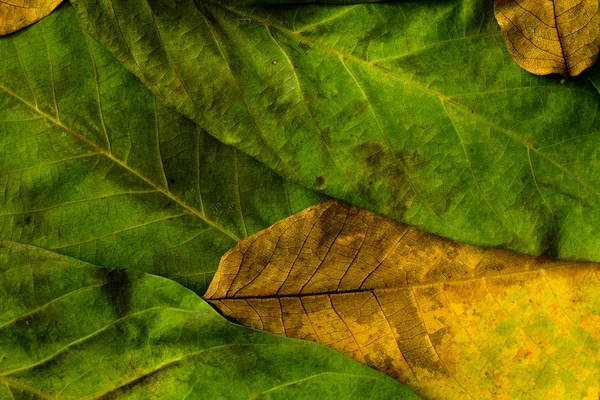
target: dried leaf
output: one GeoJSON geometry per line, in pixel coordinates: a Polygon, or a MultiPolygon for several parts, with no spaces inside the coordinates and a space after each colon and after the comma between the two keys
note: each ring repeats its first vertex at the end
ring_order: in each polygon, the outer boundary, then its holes
{"type": "Polygon", "coordinates": [[[63,0],[9,0],[7,1],[0,1],[0,35],[5,35],[17,31],[34,23],[45,17],[53,11],[63,0]]]}
{"type": "Polygon", "coordinates": [[[600,310],[598,264],[566,262],[522,255],[503,250],[478,248],[433,235],[338,201],[329,201],[312,207],[242,241],[226,254],[205,297],[226,315],[250,326],[283,335],[320,342],[388,374],[404,383],[426,398],[435,399],[463,398],[486,399],[597,398],[600,375],[600,310]]]}
{"type": "Polygon", "coordinates": [[[416,396],[390,378],[317,344],[278,337],[232,324],[221,317],[197,295],[171,280],[131,269],[103,268],[33,246],[0,240],[0,384],[0,400],[151,399],[169,400],[224,399],[230,400],[267,399],[330,399],[385,400],[390,399],[417,400],[416,396]]]}
{"type": "Polygon", "coordinates": [[[528,0],[524,1],[508,0],[496,0],[494,9],[497,20],[504,33],[504,38],[509,52],[518,65],[529,72],[539,75],[555,73],[565,76],[575,76],[595,63],[600,49],[600,20],[598,0],[552,0],[548,1],[528,0]]]}

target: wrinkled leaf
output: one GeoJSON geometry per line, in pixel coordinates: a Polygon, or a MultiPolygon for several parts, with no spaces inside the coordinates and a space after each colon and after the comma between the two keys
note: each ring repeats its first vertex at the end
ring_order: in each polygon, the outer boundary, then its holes
{"type": "Polygon", "coordinates": [[[104,267],[120,266],[134,268],[171,278],[202,294],[223,253],[240,239],[318,201],[319,196],[286,182],[271,171],[244,154],[220,143],[189,121],[162,105],[123,67],[83,32],[70,6],[65,5],[39,23],[16,35],[0,39],[0,205],[0,238],[37,245],[104,267]]]}
{"type": "Polygon", "coordinates": [[[329,201],[312,207],[242,241],[225,255],[205,297],[226,315],[246,325],[283,335],[320,342],[390,375],[428,399],[597,399],[600,374],[600,285],[598,264],[565,262],[520,255],[504,250],[484,249],[459,243],[433,235],[338,201],[329,201]]]}
{"type": "Polygon", "coordinates": [[[8,34],[16,31],[34,23],[45,17],[53,11],[63,0],[5,0],[0,2],[0,36],[8,34]]]}
{"type": "Polygon", "coordinates": [[[0,398],[105,399],[136,398],[185,399],[285,399],[333,398],[346,397],[360,399],[416,399],[413,394],[389,378],[319,345],[282,338],[234,325],[221,317],[197,295],[172,281],[133,270],[100,268],[35,247],[8,242],[0,242],[0,352],[0,398]]]}
{"type": "Polygon", "coordinates": [[[577,75],[595,63],[600,49],[600,19],[598,0],[556,0],[546,1],[528,0],[524,1],[510,0],[495,0],[494,5],[495,16],[504,32],[504,38],[509,52],[517,64],[529,72],[539,75],[555,73],[566,77],[577,75]]]}
{"type": "Polygon", "coordinates": [[[494,17],[492,0],[405,1],[354,5],[300,5],[280,7],[244,8],[201,1],[134,0],[119,2],[72,0],[86,29],[156,93],[205,128],[213,136],[254,156],[289,179],[428,231],[471,244],[512,248],[522,253],[554,255],[558,258],[600,260],[600,191],[600,166],[597,161],[600,144],[600,96],[589,80],[582,77],[562,84],[555,78],[534,76],[522,70],[511,60],[494,17]]]}

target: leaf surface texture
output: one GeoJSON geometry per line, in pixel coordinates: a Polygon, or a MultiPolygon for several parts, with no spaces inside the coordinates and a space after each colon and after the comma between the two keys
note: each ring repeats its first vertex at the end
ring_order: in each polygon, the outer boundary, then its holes
{"type": "Polygon", "coordinates": [[[599,264],[557,261],[547,258],[521,255],[505,250],[479,248],[436,236],[339,201],[330,200],[285,219],[239,243],[225,255],[205,297],[225,315],[245,325],[283,335],[323,343],[395,378],[428,399],[537,399],[550,397],[564,399],[591,399],[598,395],[600,335],[599,264]]]}
{"type": "Polygon", "coordinates": [[[134,268],[174,279],[199,293],[203,293],[223,253],[239,240],[319,200],[320,196],[288,182],[246,155],[217,141],[192,122],[166,107],[97,43],[83,32],[71,7],[65,4],[44,20],[22,32],[0,39],[0,138],[0,238],[32,244],[102,266],[134,268]]]}
{"type": "Polygon", "coordinates": [[[600,217],[600,171],[597,161],[600,95],[589,80],[583,77],[561,84],[554,78],[534,76],[517,67],[507,52],[490,1],[454,0],[441,2],[411,1],[350,5],[303,5],[245,8],[202,1],[133,0],[124,2],[73,0],[85,29],[160,97],[206,129],[211,135],[257,158],[289,180],[443,236],[481,246],[504,247],[531,254],[546,254],[561,258],[600,261],[600,231],[595,228],[600,217]]]}
{"type": "Polygon", "coordinates": [[[388,377],[320,345],[278,337],[232,324],[219,315],[195,293],[172,281],[131,269],[101,268],[32,246],[3,241],[0,245],[0,357],[0,399],[222,399],[310,399],[315,397],[333,399],[340,396],[357,399],[417,399],[415,395],[388,377]]]}
{"type": "Polygon", "coordinates": [[[0,2],[0,36],[8,34],[16,31],[34,23],[45,17],[53,11],[63,0],[4,0],[0,2]]]}
{"type": "Polygon", "coordinates": [[[544,75],[554,73],[566,76],[575,76],[596,62],[600,48],[600,23],[599,4],[597,0],[562,0],[540,1],[495,0],[494,5],[495,16],[504,32],[504,37],[508,50],[515,61],[524,69],[538,75],[544,75]]]}

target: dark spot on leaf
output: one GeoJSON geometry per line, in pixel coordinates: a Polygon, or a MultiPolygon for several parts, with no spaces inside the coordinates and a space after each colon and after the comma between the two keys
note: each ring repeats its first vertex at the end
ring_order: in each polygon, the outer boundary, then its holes
{"type": "Polygon", "coordinates": [[[194,0],[194,3],[196,7],[203,15],[206,20],[212,25],[217,25],[219,24],[212,13],[207,4],[200,0],[194,0]]]}
{"type": "MultiPolygon", "coordinates": [[[[25,216],[21,219],[17,219],[16,225],[20,227],[24,227],[36,222],[36,221],[33,216],[29,215],[28,215],[26,216],[25,216]]],[[[38,217],[37,220],[42,219],[38,217]]]]}
{"type": "Polygon", "coordinates": [[[128,270],[120,268],[111,268],[106,274],[107,283],[101,287],[110,301],[116,316],[120,318],[128,314],[131,307],[133,281],[128,270]]]}
{"type": "Polygon", "coordinates": [[[368,110],[369,106],[369,104],[367,100],[360,100],[356,102],[355,106],[354,106],[357,112],[362,113],[366,112],[368,110]]]}
{"type": "Polygon", "coordinates": [[[157,369],[150,372],[140,376],[126,384],[115,389],[97,398],[98,400],[102,399],[103,400],[115,399],[122,398],[122,394],[131,392],[135,390],[138,385],[152,382],[155,378],[156,375],[160,373],[163,369],[157,369]]]}
{"type": "Polygon", "coordinates": [[[392,212],[400,219],[402,218],[408,209],[408,204],[400,202],[394,202],[391,207],[392,212]]]}
{"type": "Polygon", "coordinates": [[[368,171],[377,171],[381,167],[382,163],[382,159],[384,156],[383,149],[382,145],[376,142],[368,142],[361,144],[358,148],[359,156],[363,159],[364,164],[368,171]]]}
{"type": "Polygon", "coordinates": [[[322,190],[325,186],[325,178],[322,176],[318,176],[315,180],[314,184],[313,186],[318,190],[322,190]]]}
{"type": "Polygon", "coordinates": [[[379,156],[375,155],[370,155],[372,156],[369,156],[364,159],[368,169],[378,169],[381,164],[381,160],[379,156]]]}
{"type": "Polygon", "coordinates": [[[447,330],[447,328],[443,327],[432,334],[430,335],[431,341],[434,347],[439,348],[442,344],[444,335],[446,334],[447,330]]]}
{"type": "Polygon", "coordinates": [[[176,182],[175,179],[171,179],[173,178],[169,179],[168,181],[170,184],[174,184],[176,182]]]}
{"type": "Polygon", "coordinates": [[[299,48],[307,52],[312,48],[308,43],[303,42],[299,42],[299,48]]]}
{"type": "Polygon", "coordinates": [[[542,239],[542,249],[543,247],[542,255],[547,256],[553,258],[558,258],[558,242],[560,237],[558,224],[553,220],[549,229],[546,230],[542,239]]]}
{"type": "Polygon", "coordinates": [[[410,167],[415,166],[421,163],[423,157],[421,149],[409,149],[407,150],[400,150],[395,152],[396,157],[401,161],[406,168],[410,167]]]}

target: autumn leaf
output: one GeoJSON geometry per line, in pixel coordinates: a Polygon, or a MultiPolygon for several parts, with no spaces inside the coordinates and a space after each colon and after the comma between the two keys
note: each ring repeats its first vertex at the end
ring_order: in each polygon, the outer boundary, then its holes
{"type": "Polygon", "coordinates": [[[36,22],[45,17],[57,7],[63,0],[6,0],[0,2],[0,36],[8,34],[16,31],[36,22]]]}
{"type": "Polygon", "coordinates": [[[35,247],[0,240],[0,399],[149,399],[289,399],[336,398],[340,396],[356,399],[417,399],[415,395],[391,379],[320,345],[279,337],[245,328],[228,322],[220,316],[195,293],[170,280],[133,270],[101,268],[35,247]]]}
{"type": "Polygon", "coordinates": [[[563,0],[537,1],[495,0],[494,7],[495,15],[504,32],[504,40],[513,59],[524,69],[538,75],[544,75],[554,73],[566,76],[575,76],[596,62],[600,48],[600,16],[597,0],[563,0]]]}
{"type": "Polygon", "coordinates": [[[536,76],[523,70],[509,57],[490,0],[403,1],[352,5],[296,4],[247,8],[207,1],[136,0],[119,2],[72,0],[85,29],[161,98],[220,140],[256,158],[291,181],[442,236],[480,246],[509,248],[528,254],[600,261],[600,191],[600,170],[596,149],[600,148],[600,95],[588,79],[582,76],[561,84],[557,78],[536,76]]]}
{"type": "Polygon", "coordinates": [[[598,265],[558,261],[515,254],[506,250],[484,249],[455,242],[385,218],[342,202],[330,200],[287,218],[239,243],[224,256],[205,297],[225,315],[249,326],[279,334],[323,343],[397,379],[427,399],[539,399],[544,398],[597,399],[600,374],[600,313],[598,265]]]}
{"type": "Polygon", "coordinates": [[[15,35],[0,38],[0,202],[0,238],[35,245],[102,266],[132,268],[173,279],[200,294],[204,292],[223,253],[241,239],[320,200],[321,196],[288,182],[246,155],[217,141],[192,122],[166,107],[96,42],[84,33],[71,7],[66,3],[45,19],[15,35]]]}

